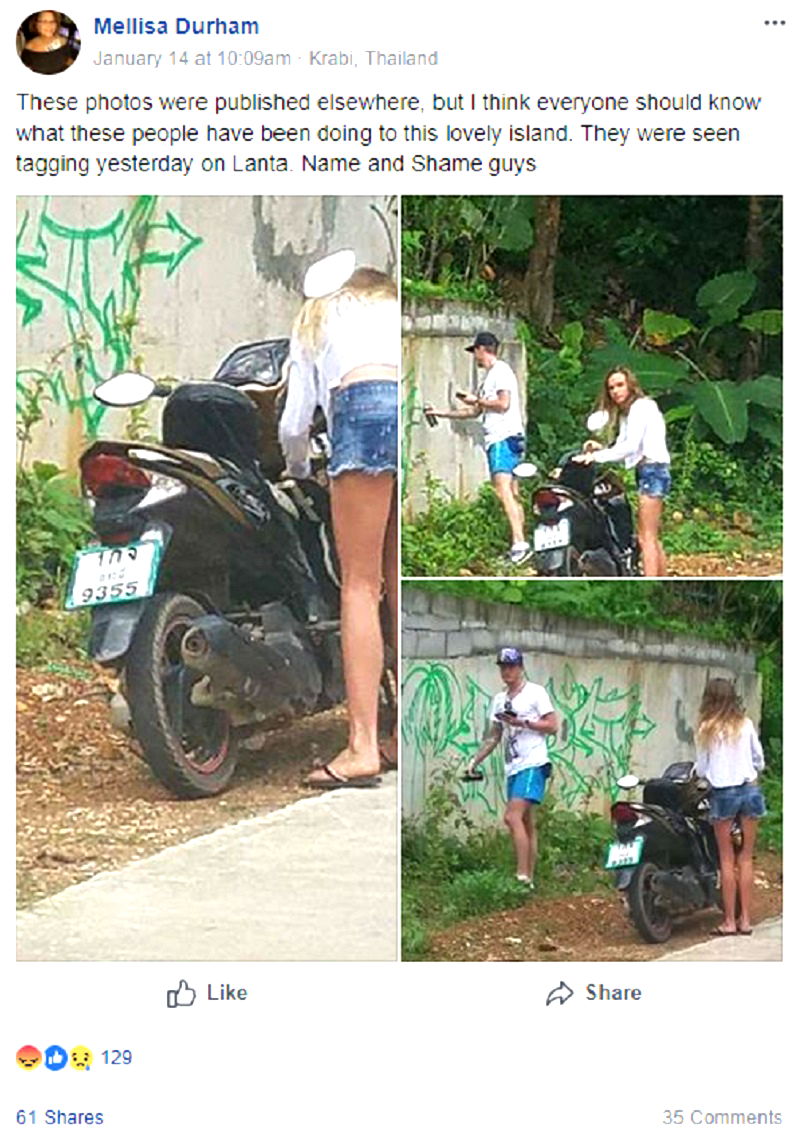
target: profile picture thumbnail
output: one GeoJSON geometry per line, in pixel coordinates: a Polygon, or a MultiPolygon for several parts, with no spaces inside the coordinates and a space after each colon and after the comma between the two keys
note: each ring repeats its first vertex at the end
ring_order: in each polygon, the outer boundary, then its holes
{"type": "Polygon", "coordinates": [[[22,63],[31,71],[45,75],[60,74],[73,64],[80,51],[80,40],[77,26],[73,20],[65,14],[54,10],[43,10],[31,13],[22,23],[17,32],[17,52],[22,63]]]}

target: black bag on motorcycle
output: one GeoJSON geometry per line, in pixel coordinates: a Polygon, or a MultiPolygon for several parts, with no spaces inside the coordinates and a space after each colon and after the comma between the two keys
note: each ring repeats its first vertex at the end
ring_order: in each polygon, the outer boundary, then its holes
{"type": "Polygon", "coordinates": [[[176,388],[168,399],[163,413],[162,436],[165,445],[172,448],[199,451],[230,460],[243,469],[252,467],[260,457],[260,426],[258,412],[252,401],[244,394],[231,387],[211,382],[186,383],[176,388]]]}

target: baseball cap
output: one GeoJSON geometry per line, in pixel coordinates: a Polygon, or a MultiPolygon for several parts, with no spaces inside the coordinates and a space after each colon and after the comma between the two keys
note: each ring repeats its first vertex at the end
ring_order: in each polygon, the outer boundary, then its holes
{"type": "Polygon", "coordinates": [[[483,331],[476,334],[473,344],[465,348],[466,351],[473,352],[478,345],[494,351],[499,347],[499,341],[493,333],[487,331],[483,331]]]}
{"type": "Polygon", "coordinates": [[[523,665],[523,656],[519,649],[512,647],[502,647],[497,651],[496,662],[499,665],[523,665]]]}

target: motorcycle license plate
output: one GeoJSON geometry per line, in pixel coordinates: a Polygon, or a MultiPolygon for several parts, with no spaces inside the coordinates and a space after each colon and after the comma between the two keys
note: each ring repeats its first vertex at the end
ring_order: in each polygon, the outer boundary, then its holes
{"type": "Polygon", "coordinates": [[[640,836],[629,842],[611,842],[607,849],[605,869],[617,869],[631,867],[638,865],[641,859],[644,842],[644,838],[640,836]]]}
{"type": "Polygon", "coordinates": [[[163,546],[159,540],[146,540],[122,546],[85,548],[76,553],[65,605],[67,610],[110,603],[119,603],[149,597],[154,591],[163,546]]]}
{"type": "Polygon", "coordinates": [[[534,530],[534,552],[540,552],[568,546],[570,541],[570,523],[567,518],[563,518],[554,525],[538,525],[534,530]]]}

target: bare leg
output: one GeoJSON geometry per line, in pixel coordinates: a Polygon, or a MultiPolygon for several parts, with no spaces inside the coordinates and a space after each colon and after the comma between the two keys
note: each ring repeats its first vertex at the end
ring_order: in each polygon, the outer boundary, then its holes
{"type": "MultiPolygon", "coordinates": [[[[335,757],[329,766],[345,777],[372,775],[380,770],[377,727],[379,687],[384,663],[379,608],[383,570],[383,550],[394,498],[395,478],[390,473],[374,475],[357,472],[344,472],[331,482],[331,500],[334,529],[342,576],[341,605],[341,633],[349,722],[349,747],[335,757]]],[[[319,782],[328,782],[324,772],[320,772],[319,782]]],[[[316,779],[313,772],[308,780],[312,785],[316,779]]]]}
{"type": "Polygon", "coordinates": [[[651,577],[666,575],[666,558],[659,539],[659,532],[664,500],[640,494],[638,514],[638,537],[642,554],[644,575],[651,577]]]}
{"type": "Polygon", "coordinates": [[[528,836],[529,844],[529,872],[526,874],[533,880],[538,854],[538,839],[535,812],[535,805],[529,802],[529,807],[524,817],[524,822],[528,836]]]}
{"type": "Polygon", "coordinates": [[[531,875],[531,839],[525,821],[525,817],[530,808],[530,803],[524,799],[512,798],[507,804],[504,817],[504,821],[509,830],[514,847],[517,864],[517,875],[530,879],[531,875]]]}
{"type": "MultiPolygon", "coordinates": [[[[398,682],[398,653],[397,648],[398,626],[398,506],[396,484],[384,541],[383,558],[383,574],[386,603],[388,611],[388,627],[387,631],[390,653],[390,664],[396,683],[398,682]]],[[[393,723],[391,739],[381,741],[381,747],[389,766],[397,766],[397,721],[393,723]]]]}
{"type": "Polygon", "coordinates": [[[737,931],[735,915],[737,886],[735,858],[731,834],[731,820],[727,819],[723,821],[714,821],[714,827],[715,837],[719,853],[723,915],[723,919],[719,931],[732,933],[737,931]]]}
{"type": "Polygon", "coordinates": [[[525,541],[524,528],[524,512],[515,490],[513,475],[506,473],[494,473],[492,477],[492,485],[507,517],[511,529],[512,543],[516,544],[525,541]]]}
{"type": "Polygon", "coordinates": [[[738,867],[738,880],[740,905],[739,930],[747,933],[752,927],[751,916],[751,908],[754,876],[753,863],[753,855],[758,825],[758,818],[744,817],[741,819],[743,843],[737,859],[738,867]]]}

